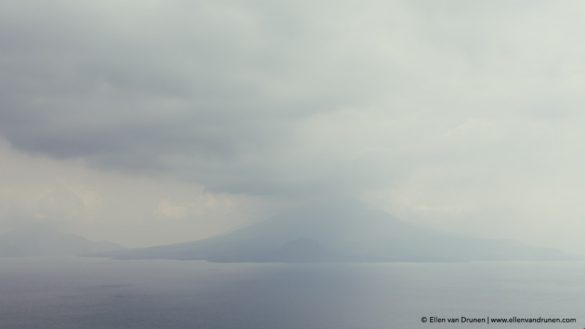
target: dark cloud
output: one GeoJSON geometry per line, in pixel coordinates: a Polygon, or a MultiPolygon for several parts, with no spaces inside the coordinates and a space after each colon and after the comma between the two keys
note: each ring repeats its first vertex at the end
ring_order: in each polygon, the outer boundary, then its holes
{"type": "MultiPolygon", "coordinates": [[[[69,1],[6,2],[2,5],[1,64],[2,106],[0,110],[0,128],[3,136],[18,148],[59,158],[84,158],[99,166],[130,170],[147,168],[200,181],[212,188],[223,188],[249,192],[284,188],[289,182],[286,163],[274,170],[273,154],[286,153],[296,124],[317,113],[332,111],[356,102],[354,91],[369,89],[363,82],[375,76],[375,72],[346,55],[332,52],[337,49],[326,45],[330,36],[315,26],[321,24],[303,4],[263,5],[242,2],[186,3],[181,1],[120,4],[113,2],[83,6],[69,1]]],[[[306,176],[296,170],[294,177],[306,176]]]]}
{"type": "MultiPolygon", "coordinates": [[[[95,216],[108,223],[103,232],[122,232],[113,222],[128,226],[155,225],[151,243],[162,228],[169,228],[168,241],[187,238],[185,231],[214,226],[203,223],[209,214],[196,212],[203,207],[223,219],[221,209],[232,208],[231,219],[242,217],[242,205],[262,200],[272,205],[289,202],[310,206],[310,199],[339,205],[359,197],[398,215],[434,227],[505,237],[518,237],[538,243],[551,244],[549,231],[560,237],[574,231],[583,212],[582,149],[585,98],[582,93],[585,51],[579,33],[583,27],[583,7],[579,1],[491,1],[487,2],[414,0],[333,2],[296,0],[274,2],[233,0],[203,1],[170,0],[88,1],[3,0],[0,5],[0,161],[8,187],[0,188],[0,216],[56,218],[65,217],[74,223],[82,212],[88,233],[95,216]],[[67,192],[48,187],[58,186],[62,183],[83,201],[80,209],[67,192]],[[202,221],[178,224],[186,218],[198,217],[202,221]],[[137,196],[144,190],[159,191],[149,196],[137,196]],[[191,196],[209,194],[193,204],[191,196]],[[99,189],[106,176],[113,182],[99,189]],[[164,221],[175,217],[174,229],[164,221]],[[58,196],[45,203],[45,194],[58,196]]],[[[575,235],[567,245],[582,246],[581,239],[575,235]]]]}
{"type": "MultiPolygon", "coordinates": [[[[388,185],[395,178],[425,167],[442,166],[456,168],[494,160],[542,140],[537,126],[543,119],[542,101],[565,99],[563,107],[577,108],[581,98],[570,89],[577,85],[569,63],[577,64],[581,49],[561,42],[578,22],[574,16],[561,20],[569,10],[539,2],[496,3],[473,5],[453,0],[441,6],[427,1],[372,1],[365,4],[355,1],[332,5],[326,1],[287,1],[276,3],[253,1],[105,1],[91,4],[63,1],[3,1],[0,13],[0,133],[17,148],[61,159],[83,159],[102,169],[131,172],[140,171],[202,183],[209,189],[257,194],[353,193],[365,187],[388,185]],[[552,21],[562,23],[555,31],[546,30],[540,23],[552,21]],[[540,44],[540,36],[546,32],[546,42],[564,47],[550,48],[540,44]],[[552,17],[541,15],[550,10],[552,17]]],[[[520,156],[509,161],[524,162],[520,156]]]]}

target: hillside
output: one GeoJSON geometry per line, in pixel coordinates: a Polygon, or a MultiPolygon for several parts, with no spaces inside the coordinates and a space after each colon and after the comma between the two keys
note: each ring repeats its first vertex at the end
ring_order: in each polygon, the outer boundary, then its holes
{"type": "Polygon", "coordinates": [[[12,231],[0,235],[0,257],[49,257],[72,256],[78,256],[124,249],[121,246],[108,242],[91,241],[76,235],[65,233],[50,229],[29,229],[31,228],[12,231]]]}
{"type": "Polygon", "coordinates": [[[572,257],[556,250],[533,247],[509,240],[499,240],[479,239],[455,235],[418,227],[396,219],[384,213],[365,209],[361,207],[347,207],[340,209],[318,208],[290,211],[273,218],[226,234],[198,241],[146,248],[126,250],[107,254],[118,259],[197,259],[220,262],[374,262],[407,261],[538,260],[570,259],[572,257]]]}

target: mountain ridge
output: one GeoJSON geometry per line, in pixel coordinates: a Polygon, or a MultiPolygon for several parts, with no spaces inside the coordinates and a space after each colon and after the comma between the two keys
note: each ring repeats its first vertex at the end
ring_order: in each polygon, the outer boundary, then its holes
{"type": "Polygon", "coordinates": [[[69,233],[62,232],[54,229],[40,228],[26,228],[11,231],[0,234],[0,257],[52,257],[75,256],[87,256],[92,254],[124,249],[125,248],[117,244],[105,241],[92,241],[80,236],[69,233]]]}
{"type": "Polygon", "coordinates": [[[216,262],[381,262],[404,261],[490,261],[513,260],[558,260],[573,259],[574,256],[549,248],[532,247],[512,240],[471,238],[420,227],[401,221],[384,213],[356,207],[341,210],[313,209],[288,212],[269,220],[264,221],[221,235],[201,240],[160,246],[124,250],[104,255],[117,259],[163,259],[204,260],[216,262]]]}

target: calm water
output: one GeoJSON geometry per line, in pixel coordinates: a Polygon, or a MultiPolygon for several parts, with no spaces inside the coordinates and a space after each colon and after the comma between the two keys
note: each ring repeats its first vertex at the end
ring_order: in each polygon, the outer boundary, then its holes
{"type": "Polygon", "coordinates": [[[293,265],[277,264],[221,264],[185,261],[148,261],[64,260],[55,261],[0,259],[0,329],[49,329],[178,328],[306,329],[381,328],[482,328],[488,324],[423,324],[420,319],[424,316],[455,317],[516,316],[575,317],[577,324],[488,325],[492,328],[585,328],[585,263],[558,262],[554,263],[426,263],[293,265]]]}

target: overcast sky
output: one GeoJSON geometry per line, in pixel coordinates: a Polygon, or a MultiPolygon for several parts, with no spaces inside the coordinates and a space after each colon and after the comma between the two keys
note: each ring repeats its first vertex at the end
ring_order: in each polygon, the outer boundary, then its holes
{"type": "Polygon", "coordinates": [[[325,1],[318,0],[244,1],[128,0],[124,1],[0,0],[0,231],[31,225],[54,225],[90,238],[110,240],[133,247],[199,239],[259,220],[283,206],[320,198],[355,199],[422,226],[484,237],[502,237],[585,253],[585,171],[585,44],[580,40],[585,26],[585,4],[580,1],[491,0],[325,1]]]}

